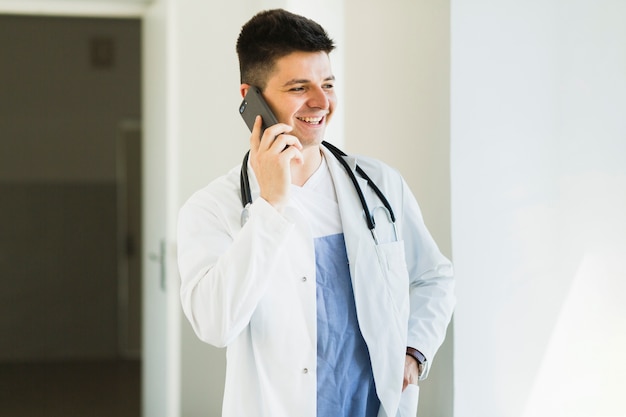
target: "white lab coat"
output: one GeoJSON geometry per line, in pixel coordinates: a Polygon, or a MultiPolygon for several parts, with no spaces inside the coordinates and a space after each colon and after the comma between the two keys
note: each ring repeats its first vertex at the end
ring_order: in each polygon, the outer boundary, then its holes
{"type": "MultiPolygon", "coordinates": [[[[227,367],[223,408],[223,417],[316,417],[316,276],[313,241],[306,218],[294,206],[288,205],[282,215],[258,195],[259,191],[253,171],[249,171],[253,201],[247,222],[241,227],[241,208],[238,167],[193,195],[180,211],[178,243],[182,307],[199,339],[219,347],[227,347],[227,367]]],[[[323,148],[337,194],[347,250],[359,324],[369,350],[378,395],[381,402],[379,417],[405,416],[398,410],[408,407],[414,417],[417,404],[418,386],[411,386],[402,392],[405,352],[407,345],[420,350],[431,361],[444,338],[454,305],[452,269],[450,263],[440,252],[424,225],[419,208],[407,185],[397,172],[373,159],[359,158],[359,164],[388,198],[396,214],[399,241],[394,241],[393,231],[380,202],[366,182],[357,175],[371,210],[376,213],[377,229],[380,244],[376,246],[363,216],[363,210],[351,181],[335,157],[323,148]]],[[[348,157],[353,169],[357,159],[348,157]]]]}

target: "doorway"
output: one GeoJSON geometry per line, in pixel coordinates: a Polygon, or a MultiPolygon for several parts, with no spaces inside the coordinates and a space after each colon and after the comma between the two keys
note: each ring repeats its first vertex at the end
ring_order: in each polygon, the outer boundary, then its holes
{"type": "MultiPolygon", "coordinates": [[[[140,253],[140,240],[128,238],[128,230],[138,228],[142,219],[120,209],[122,189],[126,192],[125,201],[130,201],[134,194],[140,200],[139,186],[127,187],[120,177],[120,145],[133,143],[140,146],[141,79],[140,44],[141,23],[139,19],[83,18],[0,15],[1,82],[0,87],[0,335],[0,415],[16,400],[25,406],[38,400],[28,398],[29,393],[46,398],[45,388],[51,390],[61,407],[64,398],[73,398],[76,385],[84,387],[81,396],[87,398],[106,397],[107,391],[85,392],[96,385],[79,382],[110,378],[110,396],[118,389],[130,394],[129,414],[119,410],[110,415],[137,415],[140,398],[140,295],[140,272],[126,256],[140,253]],[[48,383],[53,374],[57,383],[48,383]]],[[[132,168],[140,169],[140,153],[125,147],[125,172],[132,168]]],[[[55,415],[53,400],[46,409],[46,415],[55,415]]],[[[11,408],[11,415],[20,417],[19,408],[11,408]]]]}

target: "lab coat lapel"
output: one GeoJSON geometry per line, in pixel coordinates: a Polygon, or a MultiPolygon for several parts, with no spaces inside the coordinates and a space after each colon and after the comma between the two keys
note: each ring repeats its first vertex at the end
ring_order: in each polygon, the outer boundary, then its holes
{"type": "MultiPolygon", "coordinates": [[[[377,248],[364,217],[363,209],[353,184],[343,167],[329,151],[322,147],[335,186],[344,235],[360,329],[368,346],[378,393],[384,412],[378,416],[395,416],[399,402],[403,368],[397,366],[399,356],[403,361],[407,335],[398,333],[398,320],[397,311],[385,295],[389,290],[383,274],[377,248]]],[[[372,201],[372,192],[366,181],[357,175],[357,180],[368,202],[372,201]]],[[[344,158],[354,172],[357,162],[355,158],[349,156],[344,158]]]]}
{"type": "MultiPolygon", "coordinates": [[[[356,190],[351,180],[343,167],[336,159],[332,153],[322,146],[322,150],[326,159],[334,184],[337,196],[346,245],[347,252],[350,263],[350,268],[353,279],[355,274],[356,260],[364,249],[365,240],[372,241],[371,234],[367,226],[364,213],[356,190]]],[[[366,180],[357,175],[357,180],[367,199],[369,191],[366,180]]],[[[348,163],[353,172],[356,167],[356,158],[348,156],[344,158],[348,163]]]]}

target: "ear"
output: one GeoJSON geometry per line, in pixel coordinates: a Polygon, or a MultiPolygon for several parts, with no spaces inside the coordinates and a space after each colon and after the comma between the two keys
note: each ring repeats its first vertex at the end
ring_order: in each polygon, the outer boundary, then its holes
{"type": "Polygon", "coordinates": [[[246,96],[248,89],[249,91],[250,85],[248,84],[242,83],[240,86],[240,93],[242,97],[242,98],[246,96]]]}

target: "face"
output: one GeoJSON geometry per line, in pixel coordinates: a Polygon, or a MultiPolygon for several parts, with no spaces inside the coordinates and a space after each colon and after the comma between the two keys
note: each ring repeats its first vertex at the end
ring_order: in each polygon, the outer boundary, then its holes
{"type": "MultiPolygon", "coordinates": [[[[296,136],[305,147],[315,145],[319,145],[324,138],[326,127],[333,114],[336,103],[336,98],[334,88],[334,77],[332,73],[328,54],[324,52],[294,52],[276,61],[274,70],[269,77],[263,95],[280,123],[288,124],[294,128],[290,134],[296,136]]],[[[242,85],[242,94],[246,86],[242,85]]]]}

